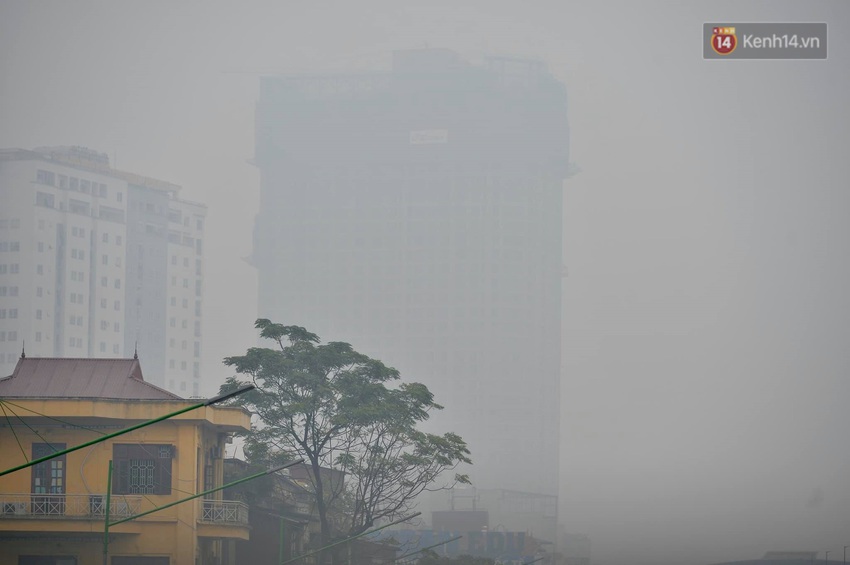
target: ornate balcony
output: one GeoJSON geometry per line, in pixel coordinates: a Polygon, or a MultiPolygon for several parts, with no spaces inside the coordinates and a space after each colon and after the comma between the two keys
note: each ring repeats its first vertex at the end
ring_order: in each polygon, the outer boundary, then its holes
{"type": "MultiPolygon", "coordinates": [[[[66,519],[89,520],[103,520],[105,509],[105,495],[75,494],[56,495],[58,494],[0,493],[0,519],[66,519]]],[[[118,519],[127,517],[137,514],[141,511],[142,496],[128,495],[117,495],[111,498],[110,507],[110,519],[118,519]]]]}
{"type": "Polygon", "coordinates": [[[203,503],[202,515],[200,519],[201,522],[220,524],[230,524],[248,526],[248,505],[239,501],[213,500],[204,500],[203,503]]]}

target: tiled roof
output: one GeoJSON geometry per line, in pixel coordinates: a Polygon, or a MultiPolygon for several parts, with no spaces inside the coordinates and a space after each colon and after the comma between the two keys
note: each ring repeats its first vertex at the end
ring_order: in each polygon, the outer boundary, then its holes
{"type": "Polygon", "coordinates": [[[8,377],[0,379],[0,398],[84,398],[134,400],[183,400],[182,398],[143,380],[139,359],[49,358],[33,358],[25,357],[20,359],[12,375],[8,377]]]}

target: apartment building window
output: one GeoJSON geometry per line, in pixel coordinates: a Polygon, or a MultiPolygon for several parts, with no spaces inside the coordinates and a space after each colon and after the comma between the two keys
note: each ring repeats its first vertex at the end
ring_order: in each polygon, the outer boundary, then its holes
{"type": "Polygon", "coordinates": [[[188,309],[188,300],[187,298],[183,298],[182,301],[182,306],[184,309],[188,309]]]}
{"type": "Polygon", "coordinates": [[[194,345],[194,357],[199,359],[200,355],[200,342],[195,340],[194,345]]]}
{"type": "Polygon", "coordinates": [[[36,205],[41,207],[54,208],[55,206],[55,202],[54,195],[38,191],[36,194],[36,205]]]}
{"type": "Polygon", "coordinates": [[[103,330],[107,330],[108,328],[108,321],[104,320],[103,319],[100,323],[100,329],[103,330]]]}
{"type": "Polygon", "coordinates": [[[120,349],[118,344],[113,344],[113,352],[114,354],[118,354],[120,353],[120,349]]]}
{"type": "MultiPolygon", "coordinates": [[[[9,331],[7,335],[8,337],[8,341],[13,342],[17,341],[17,331],[9,331]]],[[[8,360],[12,360],[15,358],[15,354],[10,354],[8,358],[10,359],[8,360]]]]}
{"type": "Polygon", "coordinates": [[[119,279],[115,279],[114,284],[114,288],[116,289],[120,289],[121,287],[121,280],[119,279]]]}
{"type": "Polygon", "coordinates": [[[9,309],[9,318],[12,319],[17,319],[18,315],[18,309],[16,308],[13,308],[9,309]]]}
{"type": "Polygon", "coordinates": [[[19,264],[17,263],[13,263],[9,265],[9,271],[12,275],[13,274],[19,273],[19,264]]]}
{"type": "Polygon", "coordinates": [[[188,258],[184,258],[183,262],[183,266],[187,268],[189,267],[189,260],[188,258]]]}
{"type": "Polygon", "coordinates": [[[170,301],[170,305],[172,306],[176,306],[176,297],[171,297],[170,301]]]}
{"type": "Polygon", "coordinates": [[[120,300],[116,300],[114,303],[114,310],[118,311],[121,309],[120,300]]]}
{"type": "Polygon", "coordinates": [[[37,320],[41,320],[42,318],[42,310],[38,309],[36,311],[36,318],[37,320]]]}
{"type": "Polygon", "coordinates": [[[7,310],[5,309],[0,309],[0,319],[5,319],[7,316],[7,310]]]}
{"type": "Polygon", "coordinates": [[[9,251],[12,252],[16,252],[20,250],[20,242],[18,241],[13,241],[9,242],[9,251]]]}
{"type": "Polygon", "coordinates": [[[102,277],[101,280],[101,286],[103,287],[107,287],[108,285],[108,277],[102,277]]]}
{"type": "Polygon", "coordinates": [[[103,256],[102,254],[102,264],[104,265],[108,265],[108,256],[104,254],[103,256]]]}
{"type": "Polygon", "coordinates": [[[176,327],[176,318],[172,317],[169,319],[170,327],[176,327]]]}
{"type": "Polygon", "coordinates": [[[6,274],[8,269],[7,265],[3,264],[0,264],[0,274],[6,274]]]}
{"type": "Polygon", "coordinates": [[[77,191],[79,190],[79,179],[75,177],[70,177],[70,190],[77,191]]]}
{"type": "Polygon", "coordinates": [[[184,319],[183,321],[182,319],[182,329],[188,329],[188,321],[184,319]]]}
{"type": "Polygon", "coordinates": [[[101,238],[103,243],[108,243],[109,241],[109,234],[107,233],[103,233],[101,238]]]}
{"type": "Polygon", "coordinates": [[[100,351],[101,353],[105,353],[106,351],[106,343],[104,342],[100,342],[100,351]]]}
{"type": "Polygon", "coordinates": [[[80,191],[86,194],[90,194],[90,181],[86,180],[81,180],[80,185],[80,191]]]}
{"type": "Polygon", "coordinates": [[[107,198],[107,188],[105,184],[100,184],[99,187],[99,196],[103,198],[107,198]]]}
{"type": "Polygon", "coordinates": [[[174,361],[173,359],[169,361],[169,367],[170,369],[174,369],[175,367],[175,359],[174,361]]]}
{"type": "Polygon", "coordinates": [[[121,192],[117,192],[116,195],[117,201],[119,202],[123,202],[123,193],[121,192]]]}
{"type": "Polygon", "coordinates": [[[37,173],[37,179],[36,179],[38,183],[53,186],[55,183],[55,173],[43,170],[38,170],[37,173]]]}
{"type": "Polygon", "coordinates": [[[171,493],[171,486],[173,446],[162,444],[114,444],[113,449],[114,472],[113,489],[113,494],[148,494],[167,495],[171,493]]]}
{"type": "Polygon", "coordinates": [[[0,286],[0,296],[5,296],[7,295],[8,287],[4,286],[0,286]]]}
{"type": "Polygon", "coordinates": [[[201,326],[200,321],[195,320],[194,325],[194,333],[195,337],[200,337],[201,335],[201,326]]]}
{"type": "Polygon", "coordinates": [[[113,326],[114,333],[115,332],[120,332],[120,324],[119,322],[115,322],[113,326]]]}
{"type": "Polygon", "coordinates": [[[116,235],[115,241],[116,245],[121,246],[122,244],[122,236],[120,235],[116,235]]]}
{"type": "Polygon", "coordinates": [[[184,278],[183,281],[183,287],[185,288],[189,288],[189,280],[186,278],[184,278]]]}
{"type": "Polygon", "coordinates": [[[18,287],[16,286],[10,286],[9,289],[9,295],[10,297],[14,297],[18,296],[18,287]]]}
{"type": "MultiPolygon", "coordinates": [[[[186,361],[182,361],[181,364],[181,370],[185,371],[187,369],[187,365],[186,361]]],[[[181,389],[181,390],[185,390],[185,387],[181,389]]]]}
{"type": "Polygon", "coordinates": [[[68,187],[68,177],[65,175],[59,175],[59,188],[63,189],[67,189],[68,187]]]}
{"type": "Polygon", "coordinates": [[[35,341],[37,342],[41,342],[42,340],[42,332],[38,331],[36,332],[35,333],[35,341]]]}
{"type": "Polygon", "coordinates": [[[183,340],[182,343],[182,348],[183,350],[187,350],[188,346],[188,342],[185,340],[183,340]]]}
{"type": "Polygon", "coordinates": [[[43,265],[37,265],[36,269],[36,273],[39,275],[43,275],[44,273],[43,265]]]}
{"type": "Polygon", "coordinates": [[[36,296],[38,297],[42,297],[43,295],[43,287],[37,287],[36,290],[36,296]]]}
{"type": "Polygon", "coordinates": [[[103,298],[102,297],[100,304],[101,308],[107,308],[107,299],[103,298]]]}

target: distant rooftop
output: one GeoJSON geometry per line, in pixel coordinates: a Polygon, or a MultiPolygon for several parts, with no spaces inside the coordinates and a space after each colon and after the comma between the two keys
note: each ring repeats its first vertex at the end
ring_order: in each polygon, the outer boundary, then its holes
{"type": "Polygon", "coordinates": [[[145,381],[142,375],[139,359],[50,358],[38,358],[22,357],[15,368],[13,374],[0,380],[0,398],[68,398],[138,400],[185,400],[180,397],[145,381]]]}
{"type": "Polygon", "coordinates": [[[18,149],[0,149],[0,160],[44,159],[80,169],[115,177],[136,185],[169,192],[173,197],[180,190],[181,186],[162,180],[112,168],[107,154],[81,146],[51,146],[47,147],[39,147],[32,150],[18,149]]]}

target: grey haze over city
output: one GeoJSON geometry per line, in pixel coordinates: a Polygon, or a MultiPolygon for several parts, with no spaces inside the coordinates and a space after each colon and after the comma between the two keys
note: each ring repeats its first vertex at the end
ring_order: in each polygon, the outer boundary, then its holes
{"type": "MultiPolygon", "coordinates": [[[[123,2],[3,1],[0,5],[0,148],[82,145],[108,154],[113,167],[180,184],[182,198],[206,204],[202,393],[211,396],[233,371],[220,361],[258,344],[253,320],[270,315],[258,309],[258,274],[250,263],[261,182],[255,158],[255,113],[262,77],[280,74],[353,73],[389,70],[394,50],[430,47],[450,49],[474,64],[491,54],[538,58],[567,89],[571,161],[580,169],[563,187],[563,285],[559,519],[566,531],[590,536],[595,564],[703,564],[757,558],[769,550],[831,551],[833,560],[850,541],[850,293],[850,5],[845,2],[665,2],[661,1],[507,2],[123,2]],[[702,59],[702,23],[713,22],[827,22],[828,60],[774,61],[707,61],[702,59]]],[[[444,421],[451,425],[454,399],[440,390],[444,421]]],[[[508,442],[496,459],[512,458],[508,442]]]]}

